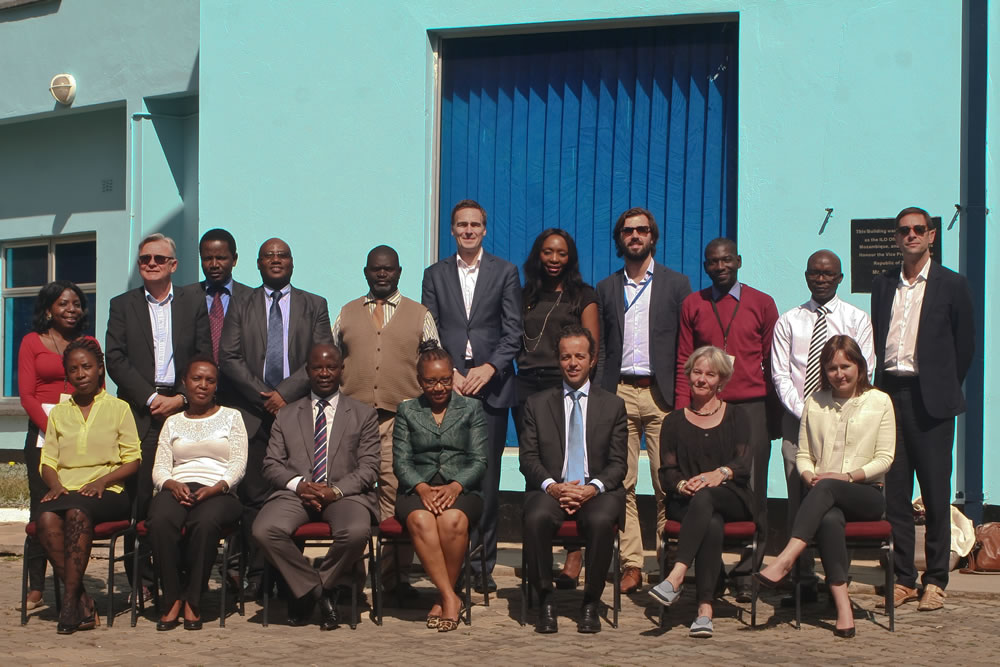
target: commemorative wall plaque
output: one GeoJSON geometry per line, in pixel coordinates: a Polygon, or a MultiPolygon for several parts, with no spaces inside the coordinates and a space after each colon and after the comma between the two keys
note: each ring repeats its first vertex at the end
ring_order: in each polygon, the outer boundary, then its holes
{"type": "MultiPolygon", "coordinates": [[[[895,233],[895,218],[881,218],[879,219],[852,219],[851,224],[851,292],[856,293],[870,293],[875,276],[901,264],[902,256],[896,244],[895,233]]],[[[938,232],[935,241],[931,248],[932,259],[940,264],[941,258],[941,217],[932,217],[934,227],[938,232]]]]}

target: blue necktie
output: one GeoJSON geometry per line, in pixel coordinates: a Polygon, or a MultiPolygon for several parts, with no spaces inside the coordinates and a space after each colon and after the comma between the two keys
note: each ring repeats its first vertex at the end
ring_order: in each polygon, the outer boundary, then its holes
{"type": "Polygon", "coordinates": [[[584,394],[580,391],[570,391],[569,395],[573,401],[573,405],[570,418],[567,442],[568,449],[566,482],[577,480],[582,484],[586,483],[584,466],[585,456],[585,435],[580,397],[584,394]]]}
{"type": "Polygon", "coordinates": [[[321,399],[317,401],[317,415],[315,420],[314,439],[314,460],[312,470],[312,478],[315,483],[325,483],[327,474],[327,422],[325,414],[325,408],[329,405],[326,400],[321,399]]]}
{"type": "Polygon", "coordinates": [[[272,303],[269,310],[267,330],[267,341],[264,378],[266,383],[272,388],[276,388],[284,378],[283,359],[284,355],[283,326],[282,314],[279,305],[279,301],[282,295],[280,290],[275,290],[271,294],[272,303]]]}

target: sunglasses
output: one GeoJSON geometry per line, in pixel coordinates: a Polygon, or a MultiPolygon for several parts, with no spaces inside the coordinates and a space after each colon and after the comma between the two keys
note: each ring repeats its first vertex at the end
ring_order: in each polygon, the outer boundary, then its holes
{"type": "Polygon", "coordinates": [[[160,255],[142,254],[144,255],[139,255],[138,260],[140,265],[146,265],[154,262],[157,265],[162,265],[176,258],[170,256],[160,255]]]}
{"type": "Polygon", "coordinates": [[[928,227],[925,225],[915,225],[911,226],[905,225],[901,225],[896,228],[897,234],[905,237],[909,235],[911,231],[918,236],[923,236],[928,231],[928,227]]]}
{"type": "Polygon", "coordinates": [[[621,236],[626,237],[630,236],[634,233],[638,233],[641,237],[647,235],[651,232],[651,226],[639,226],[633,227],[623,226],[621,230],[621,236]]]}

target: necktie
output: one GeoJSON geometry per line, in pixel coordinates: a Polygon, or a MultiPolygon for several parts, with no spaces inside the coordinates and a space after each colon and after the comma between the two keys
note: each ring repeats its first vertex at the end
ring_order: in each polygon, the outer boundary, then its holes
{"type": "Polygon", "coordinates": [[[224,287],[218,286],[210,286],[208,290],[209,294],[212,295],[212,304],[209,312],[210,328],[214,360],[218,365],[219,353],[219,347],[225,314],[222,301],[222,295],[229,292],[224,287]]]}
{"type": "Polygon", "coordinates": [[[808,355],[807,366],[804,387],[803,399],[807,398],[820,386],[820,356],[827,339],[826,315],[827,310],[821,305],[816,311],[817,317],[814,327],[808,355]]]}
{"type": "Polygon", "coordinates": [[[578,480],[581,485],[586,482],[584,466],[585,452],[585,436],[582,412],[580,401],[582,391],[571,391],[569,394],[573,402],[573,406],[571,412],[567,442],[568,449],[567,454],[567,474],[564,482],[578,480]]]}
{"type": "Polygon", "coordinates": [[[315,421],[314,440],[314,459],[312,469],[312,480],[317,483],[325,483],[327,474],[327,425],[325,409],[328,405],[327,401],[321,399],[317,401],[317,413],[315,421]]]}
{"type": "Polygon", "coordinates": [[[271,293],[272,303],[269,310],[267,329],[267,340],[264,378],[266,383],[274,389],[284,379],[283,366],[284,349],[282,315],[279,305],[281,293],[278,289],[271,293]]]}

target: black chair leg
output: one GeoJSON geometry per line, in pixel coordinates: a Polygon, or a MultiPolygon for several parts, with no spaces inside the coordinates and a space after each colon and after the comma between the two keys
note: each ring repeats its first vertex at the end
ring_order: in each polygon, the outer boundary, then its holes
{"type": "Polygon", "coordinates": [[[471,611],[472,607],[471,586],[471,540],[467,545],[466,553],[464,561],[465,588],[464,601],[464,610],[460,612],[460,616],[466,625],[471,625],[471,611]]]}
{"type": "Polygon", "coordinates": [[[614,540],[614,546],[612,564],[612,570],[614,594],[613,602],[614,606],[612,627],[617,629],[619,621],[619,611],[621,607],[621,590],[620,581],[621,577],[617,576],[620,559],[620,544],[618,534],[616,534],[614,540]]]}
{"type": "Polygon", "coordinates": [[[270,586],[270,568],[268,564],[264,569],[262,576],[262,595],[263,593],[262,604],[263,608],[262,613],[262,627],[268,627],[269,621],[269,608],[270,586]]]}
{"type": "MultiPolygon", "coordinates": [[[[24,626],[27,622],[27,610],[28,578],[29,569],[28,564],[28,557],[24,555],[23,560],[22,571],[21,604],[21,625],[24,626]]],[[[26,537],[23,554],[27,554],[29,546],[29,538],[26,537]]]]}

